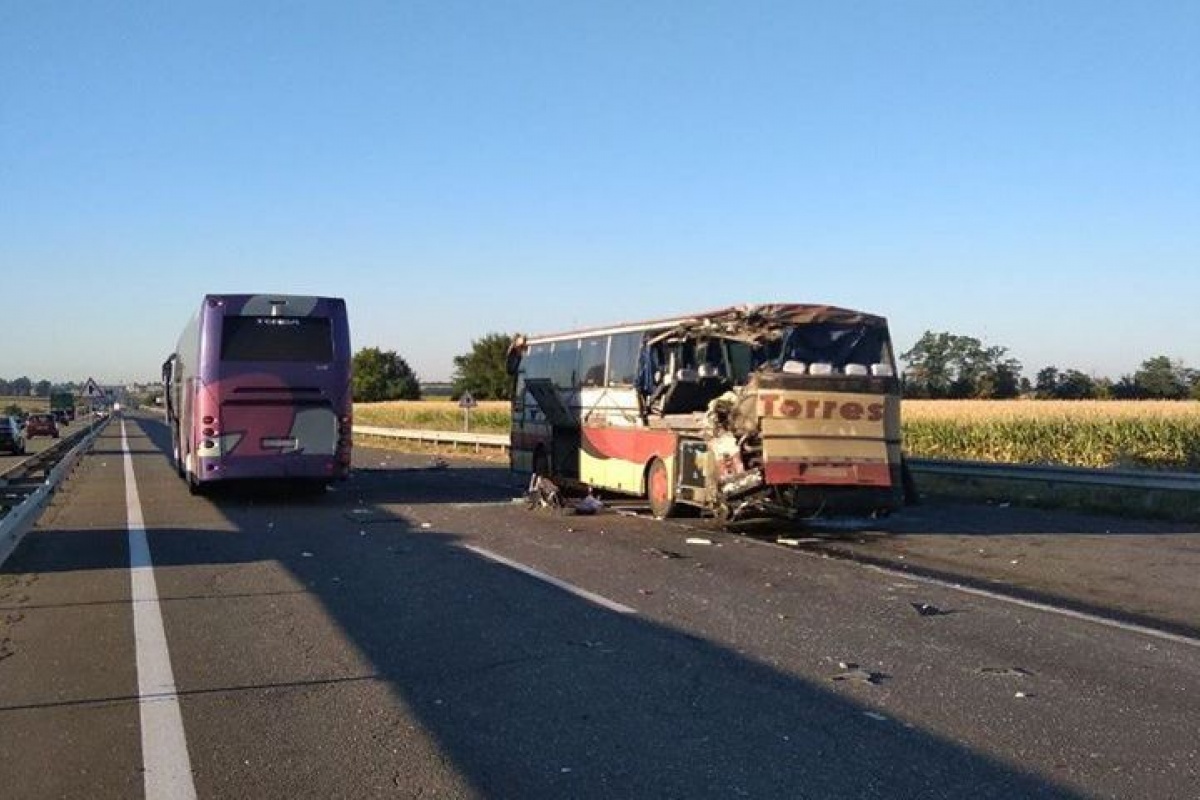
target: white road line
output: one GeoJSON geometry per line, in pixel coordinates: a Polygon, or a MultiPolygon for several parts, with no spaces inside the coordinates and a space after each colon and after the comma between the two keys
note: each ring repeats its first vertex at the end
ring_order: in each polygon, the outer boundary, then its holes
{"type": "Polygon", "coordinates": [[[945,580],[872,564],[860,564],[859,566],[891,576],[928,584],[1055,615],[1066,617],[1176,643],[1200,647],[1200,639],[1085,612],[1022,598],[1004,593],[970,586],[945,580]]]}
{"type": "MultiPolygon", "coordinates": [[[[896,568],[856,560],[852,555],[833,559],[867,570],[917,583],[921,583],[1043,612],[1175,643],[1196,647],[1200,647],[1200,639],[1147,626],[1120,620],[1096,614],[1023,598],[997,590],[989,590],[896,568]]],[[[818,551],[788,549],[789,552],[815,559],[825,559],[830,558],[818,551]]],[[[774,549],[781,547],[773,543],[746,537],[741,541],[774,549]]],[[[704,530],[700,528],[690,528],[696,530],[704,530]]]]}
{"type": "Polygon", "coordinates": [[[180,709],[158,597],[152,563],[124,420],[121,420],[121,440],[124,462],[134,630],[135,634],[145,798],[149,800],[194,800],[196,794],[180,709]]]}
{"type": "Polygon", "coordinates": [[[483,548],[472,545],[462,544],[462,548],[557,587],[602,607],[623,614],[636,614],[637,610],[569,583],[524,564],[512,560],[483,548]]]}

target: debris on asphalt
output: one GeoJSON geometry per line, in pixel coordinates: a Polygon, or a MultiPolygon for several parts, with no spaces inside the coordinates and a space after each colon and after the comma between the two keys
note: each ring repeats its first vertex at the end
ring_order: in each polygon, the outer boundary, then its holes
{"type": "Polygon", "coordinates": [[[1014,694],[1014,698],[1021,699],[1028,698],[1032,696],[1026,693],[1018,691],[1014,694]]]}
{"type": "Polygon", "coordinates": [[[432,523],[428,522],[422,522],[419,526],[423,529],[428,529],[432,528],[432,523]]]}
{"type": "Polygon", "coordinates": [[[942,609],[934,605],[927,603],[916,603],[914,602],[909,604],[920,616],[927,617],[949,615],[955,613],[955,611],[942,609]]]}
{"type": "Polygon", "coordinates": [[[888,676],[883,673],[867,670],[852,662],[839,662],[839,667],[845,671],[829,678],[835,682],[849,682],[864,683],[870,685],[880,685],[888,676]]]}
{"type": "Polygon", "coordinates": [[[1032,676],[1034,673],[1022,667],[1015,666],[1009,667],[982,667],[977,670],[979,674],[1002,677],[1013,677],[1022,678],[1032,676]]]}
{"type": "Polygon", "coordinates": [[[449,466],[449,462],[444,457],[436,456],[431,459],[427,469],[434,470],[441,470],[445,469],[449,466]]]}
{"type": "Polygon", "coordinates": [[[598,498],[591,494],[589,494],[577,502],[574,507],[576,514],[585,515],[591,515],[597,513],[605,508],[605,504],[598,498]]]}
{"type": "Polygon", "coordinates": [[[798,538],[786,537],[777,537],[776,542],[779,544],[791,546],[797,546],[800,544],[800,540],[798,538]]]}
{"type": "Polygon", "coordinates": [[[685,543],[695,545],[711,545],[713,544],[712,540],[704,537],[689,537],[685,539],[685,543]]]}
{"type": "Polygon", "coordinates": [[[884,715],[876,712],[870,711],[863,711],[863,715],[874,720],[879,721],[888,721],[888,718],[884,715]]]}
{"type": "Polygon", "coordinates": [[[563,505],[561,493],[557,485],[544,476],[535,475],[531,479],[526,495],[526,501],[530,509],[541,508],[561,509],[563,505]]]}
{"type": "Polygon", "coordinates": [[[664,559],[685,559],[689,557],[684,554],[674,551],[662,549],[656,547],[652,547],[642,551],[648,554],[656,555],[664,559]]]}

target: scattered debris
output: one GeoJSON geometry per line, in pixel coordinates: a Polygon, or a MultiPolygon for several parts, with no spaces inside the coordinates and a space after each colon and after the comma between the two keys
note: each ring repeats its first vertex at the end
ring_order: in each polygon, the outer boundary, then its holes
{"type": "Polygon", "coordinates": [[[954,610],[945,610],[928,603],[916,603],[914,602],[909,604],[920,616],[927,617],[949,615],[956,613],[954,610]]]}
{"type": "Polygon", "coordinates": [[[427,468],[430,470],[443,470],[449,467],[449,463],[443,456],[434,456],[431,460],[427,468]]]}
{"type": "Polygon", "coordinates": [[[419,526],[423,529],[428,529],[432,528],[432,523],[428,522],[422,522],[419,526]]]}
{"type": "Polygon", "coordinates": [[[977,670],[979,674],[1002,677],[1011,677],[1022,678],[1032,676],[1034,673],[1024,668],[1017,666],[1011,667],[982,667],[977,670]]]}
{"type": "Polygon", "coordinates": [[[654,590],[650,589],[642,588],[638,589],[639,594],[645,595],[649,596],[654,594],[654,590]]]}
{"type": "Polygon", "coordinates": [[[849,682],[864,683],[870,685],[880,685],[888,676],[883,673],[871,671],[860,667],[855,663],[841,662],[840,666],[844,665],[845,671],[831,677],[833,682],[849,682]]]}
{"type": "Polygon", "coordinates": [[[575,510],[576,514],[585,515],[590,515],[595,514],[605,508],[605,504],[600,499],[589,493],[588,495],[575,504],[575,510]]]}
{"type": "Polygon", "coordinates": [[[563,505],[561,493],[557,485],[545,477],[536,474],[531,477],[530,484],[526,494],[526,503],[530,509],[541,508],[561,509],[563,505]]]}
{"type": "Polygon", "coordinates": [[[799,546],[800,542],[799,538],[787,537],[777,537],[776,542],[779,544],[791,546],[799,546]]]}
{"type": "Polygon", "coordinates": [[[642,551],[648,554],[656,555],[664,559],[685,559],[689,557],[684,554],[674,551],[652,547],[642,551]]]}
{"type": "Polygon", "coordinates": [[[704,537],[687,537],[684,543],[695,545],[711,545],[713,544],[712,540],[704,537]]]}

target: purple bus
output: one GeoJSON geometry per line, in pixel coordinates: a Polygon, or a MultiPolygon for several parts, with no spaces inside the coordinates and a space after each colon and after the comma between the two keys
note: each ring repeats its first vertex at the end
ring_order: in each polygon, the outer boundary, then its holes
{"type": "Polygon", "coordinates": [[[352,416],[350,339],[344,299],[281,295],[206,295],[163,367],[166,418],[172,433],[174,465],[194,494],[214,482],[247,479],[285,479],[316,488],[347,477],[350,469],[352,416]]]}

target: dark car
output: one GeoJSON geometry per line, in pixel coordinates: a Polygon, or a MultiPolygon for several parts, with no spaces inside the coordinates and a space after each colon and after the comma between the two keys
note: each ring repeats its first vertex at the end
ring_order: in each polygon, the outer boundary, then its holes
{"type": "Polygon", "coordinates": [[[26,439],[21,424],[12,416],[0,416],[0,449],[13,454],[24,454],[26,447],[26,439]]]}
{"type": "Polygon", "coordinates": [[[26,438],[30,438],[40,435],[46,435],[55,438],[59,438],[59,433],[57,425],[53,416],[48,413],[37,413],[29,415],[25,424],[25,434],[26,438]]]}

